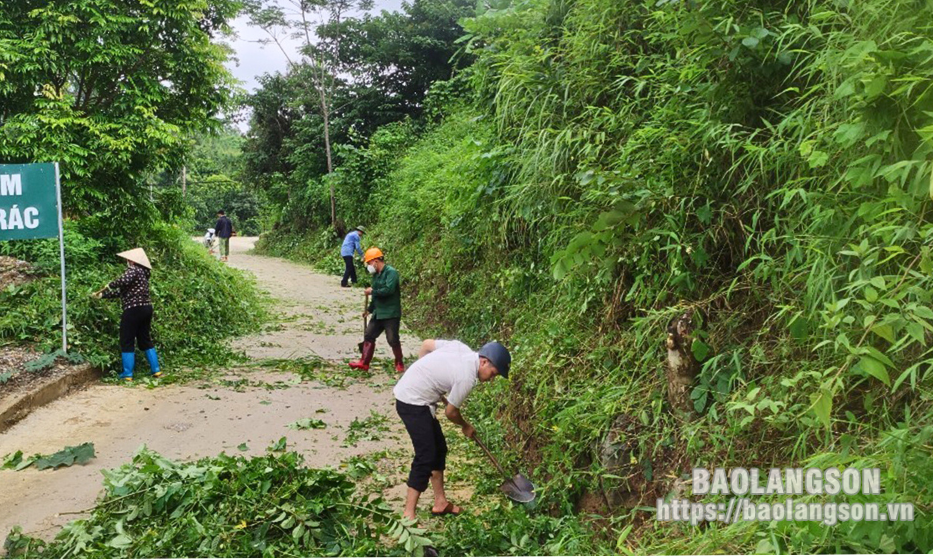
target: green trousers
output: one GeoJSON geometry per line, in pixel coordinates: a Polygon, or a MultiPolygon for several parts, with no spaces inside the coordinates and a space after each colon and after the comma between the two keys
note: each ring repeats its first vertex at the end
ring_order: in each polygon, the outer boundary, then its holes
{"type": "Polygon", "coordinates": [[[227,257],[229,253],[229,244],[230,238],[219,238],[220,256],[227,257]]]}

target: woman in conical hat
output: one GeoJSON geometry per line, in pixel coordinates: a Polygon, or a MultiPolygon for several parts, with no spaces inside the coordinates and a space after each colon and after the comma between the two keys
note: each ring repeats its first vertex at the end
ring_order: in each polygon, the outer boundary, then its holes
{"type": "Polygon", "coordinates": [[[135,362],[135,352],[134,341],[145,355],[149,363],[152,375],[160,378],[161,372],[156,351],[151,338],[151,326],[153,311],[149,289],[149,280],[152,266],[145,252],[141,247],[117,254],[127,262],[127,270],[122,276],[94,294],[95,298],[118,298],[122,300],[123,312],[120,325],[120,340],[123,370],[119,378],[132,381],[135,362]]]}

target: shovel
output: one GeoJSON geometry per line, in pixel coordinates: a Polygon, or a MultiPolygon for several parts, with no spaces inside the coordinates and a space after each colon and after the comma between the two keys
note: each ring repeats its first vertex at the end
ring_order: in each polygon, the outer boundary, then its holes
{"type": "MultiPolygon", "coordinates": [[[[365,333],[367,329],[368,325],[367,320],[367,316],[365,313],[368,309],[369,303],[369,295],[366,293],[364,301],[364,312],[363,318],[364,328],[363,332],[365,338],[365,333]]],[[[360,341],[358,344],[359,353],[363,352],[364,341],[360,341]]]]}
{"type": "Polygon", "coordinates": [[[534,485],[526,478],[521,474],[517,474],[510,478],[505,471],[487,448],[481,441],[475,433],[473,438],[498,470],[505,480],[499,489],[504,493],[512,500],[518,503],[530,503],[536,498],[534,485]]]}

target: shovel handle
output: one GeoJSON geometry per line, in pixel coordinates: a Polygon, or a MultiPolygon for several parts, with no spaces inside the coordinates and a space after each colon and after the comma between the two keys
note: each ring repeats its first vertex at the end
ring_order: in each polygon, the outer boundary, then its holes
{"type": "Polygon", "coordinates": [[[369,295],[365,293],[364,298],[364,313],[363,317],[364,325],[364,336],[368,326],[367,317],[365,313],[368,311],[369,303],[369,295]]]}
{"type": "Polygon", "coordinates": [[[503,477],[507,479],[510,478],[499,463],[475,433],[474,434],[473,439],[485,453],[490,460],[500,472],[503,477]]]}

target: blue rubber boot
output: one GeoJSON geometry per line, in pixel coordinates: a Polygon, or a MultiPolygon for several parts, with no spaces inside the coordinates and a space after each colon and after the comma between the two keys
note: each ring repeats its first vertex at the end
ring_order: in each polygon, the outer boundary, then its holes
{"type": "Polygon", "coordinates": [[[151,372],[152,375],[157,378],[162,376],[159,362],[158,360],[157,353],[155,348],[151,348],[145,351],[145,355],[149,363],[151,372]]]}
{"type": "Polygon", "coordinates": [[[122,358],[123,370],[119,377],[124,380],[131,381],[133,378],[133,374],[135,363],[135,352],[125,352],[121,354],[122,358]]]}

